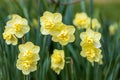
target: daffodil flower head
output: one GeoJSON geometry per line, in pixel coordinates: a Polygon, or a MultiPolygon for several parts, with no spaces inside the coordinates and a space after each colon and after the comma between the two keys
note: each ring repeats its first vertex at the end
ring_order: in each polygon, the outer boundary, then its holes
{"type": "Polygon", "coordinates": [[[75,38],[74,34],[75,30],[74,26],[62,24],[58,27],[61,28],[57,31],[56,29],[56,33],[55,31],[53,35],[52,33],[52,39],[54,42],[58,42],[62,45],[66,45],[70,42],[72,42],[76,39],[75,38]]]}
{"type": "Polygon", "coordinates": [[[83,13],[76,13],[75,17],[73,21],[73,23],[76,27],[80,29],[81,28],[86,28],[86,25],[89,19],[89,18],[85,12],[81,12],[83,13]]]}
{"type": "Polygon", "coordinates": [[[99,62],[97,63],[102,64],[102,59],[101,50],[95,47],[94,45],[90,44],[85,44],[82,46],[82,50],[80,54],[82,57],[86,57],[88,61],[90,61],[92,64],[93,66],[94,62],[99,62]]]}
{"type": "Polygon", "coordinates": [[[117,23],[113,23],[115,24],[111,24],[109,27],[109,29],[110,35],[114,35],[118,27],[116,26],[118,26],[117,23]]]}
{"type": "MultiPolygon", "coordinates": [[[[100,23],[96,18],[93,18],[92,21],[92,29],[97,29],[97,30],[101,28],[101,24],[100,23]]],[[[90,28],[91,27],[91,23],[89,18],[86,24],[86,28],[90,28]]]]}
{"type": "Polygon", "coordinates": [[[95,32],[89,28],[85,31],[87,32],[82,32],[80,35],[81,40],[82,40],[80,44],[81,46],[85,43],[90,44],[94,44],[96,48],[100,48],[101,46],[100,42],[101,34],[99,32],[95,32]]]}
{"type": "Polygon", "coordinates": [[[51,69],[54,70],[58,75],[60,72],[64,67],[65,62],[64,57],[64,51],[63,50],[59,50],[55,49],[53,52],[52,56],[51,57],[51,69]]]}
{"type": "Polygon", "coordinates": [[[61,22],[62,20],[62,15],[59,13],[52,13],[47,11],[45,12],[44,13],[42,17],[40,17],[41,29],[40,30],[43,35],[47,35],[50,34],[50,31],[51,33],[56,24],[61,22]]]}
{"type": "Polygon", "coordinates": [[[18,40],[14,34],[13,29],[9,27],[7,28],[5,28],[5,30],[3,34],[3,39],[5,39],[7,44],[10,45],[8,44],[17,45],[18,41],[18,40]]]}
{"type": "Polygon", "coordinates": [[[32,26],[37,29],[38,27],[38,23],[37,19],[34,18],[32,21],[32,26]]]}
{"type": "Polygon", "coordinates": [[[22,72],[24,75],[28,75],[29,73],[34,71],[37,70],[37,66],[35,65],[37,65],[37,61],[30,59],[30,60],[22,58],[21,58],[17,60],[17,64],[16,65],[19,70],[22,70],[22,72]]]}
{"type": "Polygon", "coordinates": [[[11,19],[7,22],[6,27],[10,27],[13,28],[13,31],[16,37],[21,38],[25,35],[23,34],[27,34],[25,33],[29,32],[30,28],[28,24],[28,21],[24,18],[23,18],[20,16],[16,14],[13,14],[11,19]]]}
{"type": "Polygon", "coordinates": [[[37,61],[40,60],[39,56],[38,52],[39,54],[40,48],[40,47],[35,45],[31,42],[27,42],[27,43],[19,45],[20,54],[18,56],[17,64],[16,65],[19,70],[22,70],[23,74],[28,75],[29,73],[34,71],[37,70],[37,61]]]}
{"type": "Polygon", "coordinates": [[[101,25],[99,21],[95,18],[93,18],[92,21],[92,29],[100,29],[101,27],[101,25]]]}

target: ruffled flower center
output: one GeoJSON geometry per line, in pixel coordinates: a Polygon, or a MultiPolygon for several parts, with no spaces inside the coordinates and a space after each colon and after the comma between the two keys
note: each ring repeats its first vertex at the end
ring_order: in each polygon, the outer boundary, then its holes
{"type": "Polygon", "coordinates": [[[87,57],[91,58],[95,57],[95,51],[93,49],[89,49],[85,52],[87,53],[87,57]]]}
{"type": "Polygon", "coordinates": [[[29,70],[31,66],[31,62],[29,61],[24,61],[22,62],[22,66],[24,69],[22,70],[29,70]]]}
{"type": "Polygon", "coordinates": [[[56,25],[51,21],[46,20],[45,23],[45,29],[48,29],[49,30],[51,29],[56,25]]]}
{"type": "Polygon", "coordinates": [[[3,34],[4,39],[10,40],[14,37],[13,36],[12,34],[5,34],[7,33],[3,34]]]}
{"type": "Polygon", "coordinates": [[[22,27],[21,28],[21,24],[15,24],[15,28],[16,32],[20,32],[22,27]]]}
{"type": "Polygon", "coordinates": [[[86,37],[85,41],[87,42],[85,43],[89,43],[89,44],[94,42],[94,40],[90,37],[86,37]]]}
{"type": "Polygon", "coordinates": [[[62,57],[59,55],[54,55],[54,59],[55,63],[59,64],[60,63],[62,62],[62,57]]]}
{"type": "Polygon", "coordinates": [[[60,31],[62,32],[58,35],[59,39],[66,41],[70,40],[69,39],[68,34],[68,32],[64,30],[62,31],[60,31]]]}
{"type": "Polygon", "coordinates": [[[31,51],[29,50],[25,52],[24,55],[25,56],[29,56],[27,57],[33,58],[34,57],[34,53],[31,51]]]}

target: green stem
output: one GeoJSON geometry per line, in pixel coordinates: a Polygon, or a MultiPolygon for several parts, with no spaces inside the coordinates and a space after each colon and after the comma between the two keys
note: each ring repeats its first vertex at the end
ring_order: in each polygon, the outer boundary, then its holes
{"type": "Polygon", "coordinates": [[[109,65],[105,74],[105,76],[104,80],[107,80],[107,77],[110,70],[112,64],[112,60],[111,60],[109,65]]]}
{"type": "MultiPolygon", "coordinates": [[[[64,74],[64,79],[67,80],[68,80],[68,65],[66,64],[66,60],[65,61],[64,73],[63,76],[64,74]]],[[[62,44],[61,46],[62,50],[64,50],[65,58],[66,59],[67,55],[67,53],[65,53],[65,48],[62,44]]]]}
{"type": "Polygon", "coordinates": [[[22,44],[26,43],[25,42],[25,36],[23,36],[22,39],[22,44]]]}
{"type": "Polygon", "coordinates": [[[93,0],[90,0],[90,25],[92,29],[92,18],[93,6],[93,0]]]}
{"type": "Polygon", "coordinates": [[[73,61],[71,57],[70,56],[69,52],[67,51],[65,51],[66,49],[66,47],[62,46],[63,51],[64,50],[65,54],[65,68],[66,78],[64,79],[69,80],[73,80],[73,61]]]}
{"type": "Polygon", "coordinates": [[[47,36],[44,36],[43,43],[43,50],[42,54],[44,54],[44,53],[46,49],[46,48],[47,36]]]}
{"type": "Polygon", "coordinates": [[[44,36],[43,39],[42,46],[41,44],[42,48],[42,52],[40,53],[41,57],[41,62],[43,58],[44,60],[43,56],[44,57],[47,55],[45,54],[46,48],[47,36],[44,36]]]}
{"type": "Polygon", "coordinates": [[[30,74],[28,75],[24,75],[24,80],[30,80],[30,74]]]}
{"type": "Polygon", "coordinates": [[[54,11],[55,13],[57,11],[60,5],[60,1],[57,1],[59,2],[55,4],[54,11]]]}
{"type": "Polygon", "coordinates": [[[94,65],[95,69],[94,67],[94,73],[95,77],[94,75],[94,80],[98,80],[99,76],[97,75],[99,75],[98,70],[99,66],[100,65],[96,64],[94,65]]]}
{"type": "Polygon", "coordinates": [[[81,0],[80,5],[81,3],[81,8],[83,12],[86,12],[85,1],[86,0],[81,0]]]}
{"type": "Polygon", "coordinates": [[[23,11],[23,13],[28,20],[29,20],[29,17],[27,8],[25,3],[24,0],[18,0],[19,3],[23,11]]]}
{"type": "Polygon", "coordinates": [[[86,80],[90,80],[90,77],[89,79],[90,75],[90,64],[91,63],[87,62],[86,73],[86,80]]]}

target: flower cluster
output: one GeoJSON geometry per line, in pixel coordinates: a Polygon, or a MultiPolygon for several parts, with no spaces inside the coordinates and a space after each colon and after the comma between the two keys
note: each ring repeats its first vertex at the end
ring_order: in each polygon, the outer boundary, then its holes
{"type": "MultiPolygon", "coordinates": [[[[87,15],[86,13],[77,13],[74,20],[73,21],[74,25],[75,25],[79,28],[86,28],[86,32],[82,32],[80,35],[81,40],[80,44],[82,47],[81,56],[86,57],[88,61],[90,61],[93,65],[94,63],[95,62],[99,62],[97,63],[102,64],[102,60],[101,49],[100,50],[101,44],[100,42],[101,34],[90,29],[90,19],[87,15]]],[[[74,41],[75,39],[75,35],[74,37],[75,30],[74,26],[70,25],[67,25],[62,22],[62,15],[59,13],[52,13],[47,11],[45,12],[44,12],[43,16],[40,17],[40,21],[41,25],[40,32],[44,35],[51,35],[54,42],[58,42],[63,46],[67,45],[69,43],[74,41]]],[[[28,75],[29,73],[34,71],[37,70],[37,63],[40,59],[39,55],[40,47],[35,45],[31,42],[26,42],[25,44],[20,44],[19,47],[20,54],[19,52],[18,59],[16,65],[19,70],[22,70],[23,74],[28,75]]],[[[18,15],[14,14],[10,20],[7,23],[5,27],[5,30],[3,34],[3,38],[5,39],[7,44],[10,44],[15,45],[18,43],[18,39],[16,38],[22,38],[28,31],[29,33],[30,28],[26,19],[21,17],[18,15]]],[[[65,61],[64,50],[59,50],[55,49],[51,57],[51,69],[57,73],[58,74],[60,74],[60,71],[63,70],[63,69],[65,65],[65,61]]],[[[99,29],[101,26],[97,19],[92,19],[92,29],[99,29]]],[[[33,22],[35,26],[37,25],[37,21],[35,19],[33,22]]]]}
{"type": "MultiPolygon", "coordinates": [[[[75,30],[74,26],[70,25],[67,25],[62,22],[62,15],[59,13],[52,13],[47,11],[45,12],[44,13],[42,17],[40,17],[40,20],[41,26],[40,30],[43,35],[50,35],[52,36],[52,40],[55,42],[59,42],[62,46],[66,45],[70,42],[72,42],[76,39],[75,38],[74,34],[75,30]]],[[[52,56],[51,57],[51,69],[54,70],[58,75],[60,72],[64,67],[64,61],[65,63],[64,56],[64,51],[62,50],[58,50],[56,48],[53,52],[52,56]]]]}
{"type": "Polygon", "coordinates": [[[53,52],[52,56],[51,57],[51,69],[53,69],[58,75],[60,72],[64,67],[65,60],[64,59],[64,51],[63,50],[59,50],[55,49],[53,52]]]}
{"type": "Polygon", "coordinates": [[[74,26],[68,25],[64,25],[66,24],[62,23],[62,15],[59,13],[51,13],[47,11],[42,15],[44,16],[40,17],[41,27],[41,29],[40,30],[43,35],[51,35],[52,36],[52,40],[55,42],[58,42],[62,45],[66,45],[70,42],[73,42],[75,39],[74,34],[75,30],[74,26]]]}
{"type": "MultiPolygon", "coordinates": [[[[75,19],[73,20],[73,24],[79,28],[79,29],[83,28],[88,29],[86,28],[90,28],[90,17],[88,17],[88,15],[86,13],[82,12],[83,13],[78,13],[75,15],[75,19]]],[[[98,29],[102,26],[101,25],[97,19],[95,18],[93,18],[92,21],[92,29],[98,29]]]]}
{"type": "Polygon", "coordinates": [[[16,65],[19,70],[22,70],[23,74],[28,75],[29,73],[34,71],[37,70],[37,61],[40,60],[39,56],[38,52],[39,54],[40,48],[40,47],[35,45],[31,42],[27,42],[27,43],[19,45],[19,48],[20,52],[18,56],[18,59],[16,65]]]}
{"type": "Polygon", "coordinates": [[[18,41],[17,38],[22,38],[24,35],[25,34],[28,32],[29,32],[30,28],[29,28],[27,20],[24,18],[23,18],[16,14],[15,14],[13,15],[12,16],[12,17],[7,23],[5,27],[5,30],[3,34],[3,38],[5,39],[7,44],[9,44],[16,45],[18,41]]]}
{"type": "Polygon", "coordinates": [[[98,64],[102,64],[102,57],[101,50],[99,49],[101,46],[100,42],[101,34],[97,32],[92,31],[94,30],[88,29],[87,28],[86,32],[82,32],[80,35],[81,40],[82,40],[80,44],[82,46],[82,50],[80,54],[81,54],[82,57],[86,57],[88,61],[90,61],[93,65],[94,63],[94,61],[100,63],[98,64]]]}

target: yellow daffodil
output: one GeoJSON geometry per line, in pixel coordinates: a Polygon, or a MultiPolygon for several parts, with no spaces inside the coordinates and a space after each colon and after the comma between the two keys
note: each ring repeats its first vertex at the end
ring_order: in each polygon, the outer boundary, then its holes
{"type": "Polygon", "coordinates": [[[100,42],[101,34],[99,32],[95,32],[89,28],[89,29],[86,30],[86,32],[82,32],[80,35],[81,40],[82,40],[80,44],[81,46],[85,43],[90,44],[94,44],[96,48],[100,48],[101,46],[100,42]]]}
{"type": "Polygon", "coordinates": [[[101,25],[97,19],[95,18],[93,19],[92,20],[92,29],[98,29],[102,26],[101,25]]]}
{"type": "Polygon", "coordinates": [[[28,75],[29,73],[34,71],[37,70],[37,61],[40,60],[39,56],[38,52],[39,54],[40,48],[40,47],[35,45],[31,42],[27,42],[27,43],[19,45],[20,54],[18,56],[17,64],[16,65],[19,70],[22,70],[23,74],[28,75]]]}
{"type": "Polygon", "coordinates": [[[27,33],[28,31],[29,33],[30,28],[26,19],[19,16],[20,15],[14,14],[13,13],[12,17],[7,23],[5,27],[9,27],[13,28],[13,31],[16,36],[16,37],[20,38],[24,36],[23,35],[27,33]]]}
{"type": "Polygon", "coordinates": [[[43,35],[47,35],[51,33],[49,32],[52,32],[52,30],[55,26],[55,25],[61,22],[62,21],[62,17],[60,13],[52,13],[47,11],[45,12],[44,13],[42,17],[40,17],[41,29],[40,30],[43,35]]]}
{"type": "Polygon", "coordinates": [[[73,19],[73,24],[79,28],[79,29],[82,28],[86,28],[86,24],[88,23],[88,20],[90,20],[86,13],[82,12],[83,13],[77,13],[75,16],[74,21],[73,19]]]}
{"type": "MultiPolygon", "coordinates": [[[[92,21],[92,29],[98,29],[102,26],[101,25],[97,19],[95,18],[93,18],[92,21]]],[[[90,28],[90,23],[91,25],[90,20],[89,18],[86,24],[86,28],[90,28]]]]}
{"type": "Polygon", "coordinates": [[[52,35],[52,39],[54,42],[58,42],[62,45],[66,45],[70,42],[72,42],[76,39],[75,38],[74,34],[75,30],[74,26],[66,25],[62,23],[60,24],[58,24],[58,28],[53,31],[53,34],[50,35],[52,35]]]}
{"type": "Polygon", "coordinates": [[[18,39],[16,38],[12,29],[8,27],[9,28],[5,28],[5,30],[3,34],[3,39],[5,39],[7,44],[17,45],[18,41],[18,39]]]}
{"type": "Polygon", "coordinates": [[[102,59],[101,50],[97,48],[93,45],[91,44],[85,44],[82,46],[82,50],[81,53],[80,53],[82,57],[86,57],[88,61],[90,61],[93,65],[94,63],[95,62],[99,62],[97,63],[102,64],[102,59]]]}
{"type": "Polygon", "coordinates": [[[32,27],[33,27],[37,29],[38,27],[38,23],[37,19],[34,18],[32,21],[32,27]]]}
{"type": "Polygon", "coordinates": [[[55,49],[53,52],[52,56],[51,57],[51,69],[53,69],[58,75],[60,72],[64,67],[65,62],[64,57],[64,51],[63,50],[59,50],[55,49]]]}
{"type": "Polygon", "coordinates": [[[34,71],[37,70],[37,65],[36,67],[37,63],[35,60],[29,59],[30,60],[27,59],[21,58],[17,60],[17,64],[16,64],[18,69],[21,70],[22,70],[23,74],[28,75],[29,73],[34,71]]]}
{"type": "Polygon", "coordinates": [[[102,64],[102,59],[101,50],[99,49],[101,46],[100,42],[101,34],[97,32],[95,32],[89,28],[85,31],[87,32],[82,32],[80,35],[81,40],[82,40],[80,44],[82,48],[82,49],[81,53],[80,53],[82,57],[86,57],[88,61],[89,61],[93,64],[91,65],[94,65],[94,62],[99,62],[97,63],[102,64]]]}
{"type": "Polygon", "coordinates": [[[110,35],[114,35],[117,29],[117,24],[115,22],[113,25],[112,23],[109,27],[109,29],[110,35]]]}

